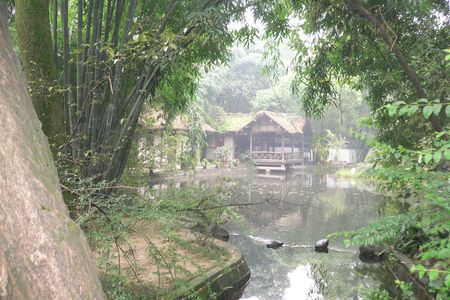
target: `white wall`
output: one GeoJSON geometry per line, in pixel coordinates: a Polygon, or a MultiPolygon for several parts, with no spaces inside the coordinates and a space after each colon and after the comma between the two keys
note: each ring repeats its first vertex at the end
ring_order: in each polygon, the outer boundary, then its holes
{"type": "Polygon", "coordinates": [[[329,151],[329,155],[327,161],[334,162],[355,163],[357,162],[357,154],[355,149],[342,149],[330,148],[329,151]]]}
{"type": "Polygon", "coordinates": [[[234,140],[234,136],[232,135],[226,135],[224,138],[224,147],[228,148],[230,152],[229,157],[228,155],[228,160],[232,160],[234,159],[235,149],[234,140]]]}

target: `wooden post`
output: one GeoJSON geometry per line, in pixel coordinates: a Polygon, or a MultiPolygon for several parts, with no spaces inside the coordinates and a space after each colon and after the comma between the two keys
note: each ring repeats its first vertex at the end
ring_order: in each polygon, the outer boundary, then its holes
{"type": "Polygon", "coordinates": [[[284,140],[284,130],[282,130],[282,161],[284,161],[284,145],[285,147],[284,140]]]}
{"type": "Polygon", "coordinates": [[[301,158],[303,161],[304,163],[304,145],[303,140],[304,136],[302,132],[301,137],[301,158]]]}
{"type": "Polygon", "coordinates": [[[294,152],[294,135],[292,135],[291,138],[291,148],[293,154],[294,152]]]}
{"type": "Polygon", "coordinates": [[[253,151],[253,134],[251,130],[250,133],[250,155],[253,151]]]}

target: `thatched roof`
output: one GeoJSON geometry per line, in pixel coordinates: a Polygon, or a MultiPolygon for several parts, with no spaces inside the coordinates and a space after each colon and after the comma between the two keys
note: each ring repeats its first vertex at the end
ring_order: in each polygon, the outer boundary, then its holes
{"type": "Polygon", "coordinates": [[[226,114],[220,117],[218,128],[217,128],[219,132],[236,132],[240,131],[243,127],[253,120],[254,115],[247,113],[226,113],[226,114]]]}
{"type": "Polygon", "coordinates": [[[293,113],[280,113],[268,111],[260,111],[254,115],[246,114],[226,114],[224,122],[233,124],[233,126],[228,126],[230,128],[223,130],[229,132],[238,132],[249,126],[254,122],[260,118],[264,116],[268,117],[276,123],[286,131],[292,134],[303,133],[303,129],[306,123],[306,119],[303,117],[293,113]]]}
{"type": "MultiPolygon", "coordinates": [[[[289,133],[293,134],[302,133],[306,122],[305,118],[293,113],[281,113],[266,111],[261,111],[255,114],[245,113],[227,113],[219,117],[219,124],[216,129],[206,123],[203,124],[203,130],[210,133],[219,132],[223,132],[238,133],[246,128],[261,117],[266,116],[272,120],[289,133]]],[[[152,130],[161,130],[167,128],[181,131],[185,131],[189,130],[189,124],[185,117],[181,116],[177,116],[169,125],[162,114],[154,111],[147,112],[142,118],[140,122],[148,128],[152,130]]]]}

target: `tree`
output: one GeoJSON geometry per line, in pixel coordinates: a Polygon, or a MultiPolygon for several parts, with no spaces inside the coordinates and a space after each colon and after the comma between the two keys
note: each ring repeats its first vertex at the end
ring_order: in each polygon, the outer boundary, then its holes
{"type": "MultiPolygon", "coordinates": [[[[80,173],[81,177],[93,177],[98,181],[113,181],[119,179],[123,171],[144,102],[164,110],[169,116],[185,109],[195,94],[200,67],[225,60],[228,49],[234,39],[226,27],[232,18],[237,18],[237,12],[242,12],[241,4],[218,1],[191,1],[161,0],[154,3],[122,0],[72,1],[65,0],[61,6],[62,28],[57,33],[65,43],[62,52],[64,64],[58,69],[64,76],[63,88],[66,93],[65,104],[70,145],[61,151],[68,155],[67,161],[73,163],[75,173],[80,173]],[[76,32],[67,26],[68,21],[76,26],[76,32]]],[[[27,27],[16,32],[20,35],[36,29],[27,27]]],[[[41,1],[44,12],[49,10],[48,1],[41,1]]],[[[36,56],[45,56],[40,48],[36,56]]],[[[18,5],[15,9],[23,10],[27,7],[18,5]]],[[[23,22],[17,22],[18,27],[25,26],[23,22]]],[[[51,50],[50,40],[46,39],[46,43],[51,50]]],[[[48,14],[42,14],[42,18],[48,19],[48,14]]],[[[50,27],[46,25],[45,30],[49,31],[50,27]]]]}
{"type": "Polygon", "coordinates": [[[68,212],[63,202],[55,166],[46,140],[28,94],[24,75],[11,45],[7,28],[7,8],[4,0],[0,2],[0,117],[2,128],[0,135],[2,142],[0,151],[0,299],[104,299],[96,269],[91,260],[90,250],[82,233],[69,217],[68,212]]]}
{"type": "Polygon", "coordinates": [[[423,1],[419,2],[374,0],[370,1],[350,0],[352,1],[295,1],[292,8],[305,21],[291,32],[292,44],[298,54],[294,64],[297,74],[293,87],[301,97],[302,106],[309,115],[322,115],[327,105],[336,104],[336,93],[332,82],[337,78],[354,88],[367,91],[366,101],[371,109],[379,126],[379,134],[382,139],[396,145],[400,144],[408,146],[434,131],[441,131],[448,122],[443,114],[431,117],[429,124],[418,118],[401,118],[395,122],[385,113],[377,110],[386,104],[401,100],[410,103],[420,98],[438,99],[444,103],[448,95],[449,78],[444,69],[442,50],[448,46],[448,38],[450,31],[449,4],[445,1],[423,1]],[[299,31],[316,36],[313,44],[307,45],[302,41],[299,31]],[[304,89],[296,90],[302,83],[306,83],[304,89]]]}
{"type": "Polygon", "coordinates": [[[34,107],[42,124],[43,131],[49,139],[50,143],[57,147],[61,146],[65,141],[64,118],[64,111],[62,98],[62,94],[57,92],[58,78],[58,74],[53,52],[49,18],[49,0],[28,1],[26,0],[16,0],[16,14],[15,18],[17,33],[17,40],[20,50],[20,54],[34,107]]]}
{"type": "Polygon", "coordinates": [[[263,66],[261,62],[262,58],[262,48],[256,45],[250,49],[236,49],[231,50],[232,56],[227,66],[223,66],[209,72],[203,76],[201,84],[203,96],[212,104],[220,106],[227,112],[245,112],[247,113],[252,111],[252,102],[256,95],[258,90],[269,87],[269,80],[263,76],[263,66]]]}

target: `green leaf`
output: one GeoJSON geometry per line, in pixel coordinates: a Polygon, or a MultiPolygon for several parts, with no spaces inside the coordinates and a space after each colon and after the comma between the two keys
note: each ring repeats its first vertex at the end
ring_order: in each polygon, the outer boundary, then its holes
{"type": "Polygon", "coordinates": [[[428,100],[424,98],[421,98],[417,100],[417,103],[428,103],[428,100]]]}
{"type": "Polygon", "coordinates": [[[425,119],[428,119],[431,115],[433,112],[433,107],[431,106],[425,106],[423,109],[423,117],[424,115],[425,119]]]}
{"type": "Polygon", "coordinates": [[[426,153],[424,156],[424,163],[427,164],[432,160],[433,156],[431,153],[426,153]]]}
{"type": "Polygon", "coordinates": [[[439,278],[439,272],[434,270],[433,270],[429,272],[429,277],[430,281],[433,281],[439,278]]]}
{"type": "Polygon", "coordinates": [[[450,149],[446,149],[444,152],[444,156],[446,160],[450,161],[450,149]]]}
{"type": "Polygon", "coordinates": [[[388,108],[388,115],[392,117],[395,116],[396,112],[397,112],[398,106],[394,105],[389,105],[388,108]]]}
{"type": "Polygon", "coordinates": [[[441,160],[442,156],[442,152],[438,151],[434,153],[433,158],[434,162],[437,163],[441,160]]]}
{"type": "Polygon", "coordinates": [[[409,108],[406,106],[404,106],[400,108],[399,112],[399,116],[402,116],[409,111],[409,108]]]}
{"type": "Polygon", "coordinates": [[[448,104],[445,110],[446,116],[449,117],[450,117],[450,104],[448,104]]]}
{"type": "Polygon", "coordinates": [[[450,274],[448,274],[447,276],[446,274],[445,280],[445,284],[447,288],[450,288],[450,274]]]}
{"type": "Polygon", "coordinates": [[[410,116],[417,112],[419,108],[419,106],[417,105],[413,105],[409,107],[408,112],[408,116],[410,116]]]}
{"type": "Polygon", "coordinates": [[[433,107],[433,113],[437,116],[438,116],[442,108],[442,104],[435,104],[431,107],[433,107]]]}

